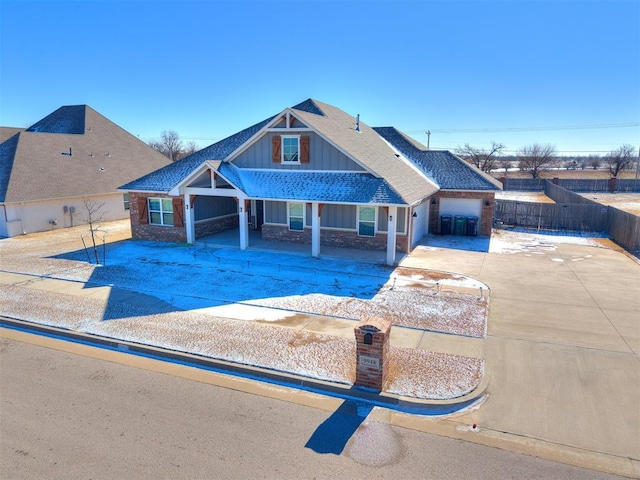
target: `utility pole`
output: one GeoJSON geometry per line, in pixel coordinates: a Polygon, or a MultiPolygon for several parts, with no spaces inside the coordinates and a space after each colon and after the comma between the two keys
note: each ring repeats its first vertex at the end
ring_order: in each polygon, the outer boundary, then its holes
{"type": "Polygon", "coordinates": [[[427,150],[430,150],[430,137],[431,133],[430,130],[427,130],[426,133],[428,138],[427,145],[427,150]]]}
{"type": "Polygon", "coordinates": [[[640,165],[640,146],[638,149],[638,155],[636,163],[636,169],[634,187],[634,191],[636,192],[640,191],[638,189],[638,181],[640,165]]]}

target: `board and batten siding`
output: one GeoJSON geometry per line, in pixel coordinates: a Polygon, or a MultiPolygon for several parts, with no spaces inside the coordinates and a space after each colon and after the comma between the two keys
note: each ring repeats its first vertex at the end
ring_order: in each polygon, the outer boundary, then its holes
{"type": "Polygon", "coordinates": [[[281,133],[269,133],[263,137],[232,161],[238,168],[273,169],[313,170],[352,171],[363,171],[364,169],[322,138],[313,132],[291,133],[291,135],[309,136],[309,163],[295,164],[284,164],[272,162],[272,140],[273,136],[287,135],[286,129],[281,133]]]}
{"type": "Polygon", "coordinates": [[[195,201],[194,206],[194,211],[195,221],[205,220],[206,219],[215,218],[238,213],[238,204],[234,198],[226,197],[220,197],[198,196],[195,201]]]}
{"type": "MultiPolygon", "coordinates": [[[[320,226],[324,228],[329,228],[351,230],[357,230],[357,205],[350,205],[325,204],[322,210],[320,226]]],[[[287,225],[287,203],[275,201],[264,201],[264,223],[279,224],[287,225]]],[[[397,233],[406,233],[406,225],[407,209],[403,207],[399,207],[397,213],[397,233]]],[[[387,232],[387,214],[384,208],[378,206],[378,231],[387,232]]],[[[310,228],[312,224],[311,214],[312,215],[311,205],[307,203],[305,208],[306,212],[305,225],[310,228]]]]}
{"type": "Polygon", "coordinates": [[[321,219],[321,226],[323,227],[347,229],[354,230],[356,227],[356,220],[357,210],[355,205],[340,205],[328,204],[323,207],[321,219]]]}
{"type": "MultiPolygon", "coordinates": [[[[407,209],[404,207],[398,207],[397,211],[396,228],[396,232],[402,234],[406,233],[406,215],[407,209]]],[[[387,212],[384,208],[378,207],[377,217],[378,216],[377,223],[378,231],[384,232],[388,232],[387,212]]]]}
{"type": "Polygon", "coordinates": [[[287,206],[286,202],[274,201],[264,201],[264,223],[281,224],[287,224],[287,206]]]}

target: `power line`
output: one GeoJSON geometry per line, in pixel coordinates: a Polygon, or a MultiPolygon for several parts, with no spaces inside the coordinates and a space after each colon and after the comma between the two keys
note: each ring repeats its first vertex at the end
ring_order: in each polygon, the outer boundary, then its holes
{"type": "MultiPolygon", "coordinates": [[[[522,127],[511,127],[489,128],[448,129],[429,129],[431,133],[497,133],[520,132],[549,131],[599,129],[624,128],[639,127],[640,123],[636,122],[631,122],[627,123],[602,124],[584,125],[556,126],[522,127]]],[[[426,130],[414,130],[412,131],[407,131],[408,134],[424,133],[426,130]]]]}

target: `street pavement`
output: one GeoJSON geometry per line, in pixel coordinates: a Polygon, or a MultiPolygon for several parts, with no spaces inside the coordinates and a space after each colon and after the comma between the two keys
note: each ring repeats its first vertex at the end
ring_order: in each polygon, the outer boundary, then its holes
{"type": "Polygon", "coordinates": [[[374,411],[343,401],[244,380],[223,388],[216,386],[222,376],[193,368],[13,331],[9,332],[18,338],[0,338],[0,386],[0,478],[14,480],[53,479],[178,479],[193,480],[224,479],[444,479],[451,480],[488,479],[610,480],[612,475],[423,432],[375,419],[374,411]]]}

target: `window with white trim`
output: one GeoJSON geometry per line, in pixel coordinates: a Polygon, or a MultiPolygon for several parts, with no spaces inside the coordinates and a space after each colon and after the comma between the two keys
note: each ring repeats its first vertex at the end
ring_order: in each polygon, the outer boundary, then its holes
{"type": "Polygon", "coordinates": [[[288,203],[288,219],[289,229],[297,231],[303,231],[305,223],[305,207],[304,203],[288,203]]]}
{"type": "Polygon", "coordinates": [[[128,193],[124,193],[123,196],[124,210],[130,210],[130,204],[129,195],[128,193]]]}
{"type": "Polygon", "coordinates": [[[376,218],[377,216],[376,207],[366,206],[358,206],[358,236],[375,236],[376,226],[376,218]]]}
{"type": "Polygon", "coordinates": [[[171,198],[148,198],[148,202],[149,224],[155,225],[172,226],[174,225],[173,210],[173,203],[171,198]]]}
{"type": "Polygon", "coordinates": [[[300,163],[300,136],[282,136],[281,161],[284,163],[300,163]]]}

